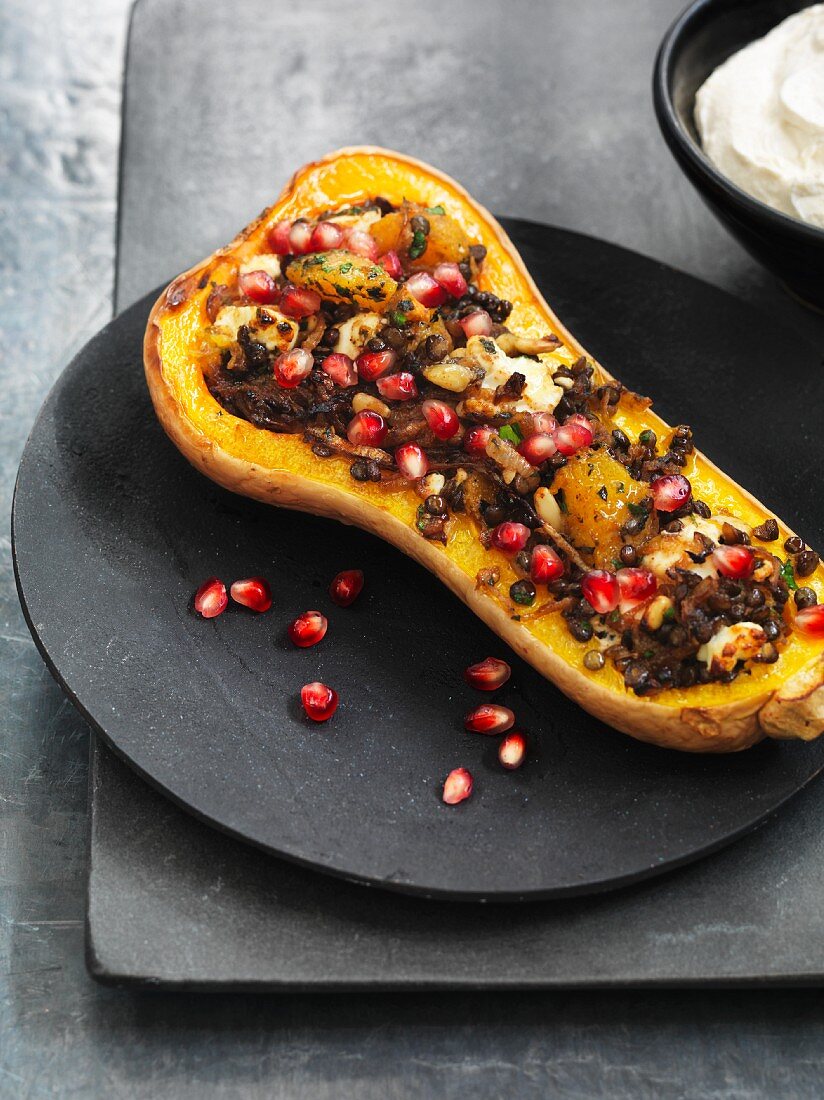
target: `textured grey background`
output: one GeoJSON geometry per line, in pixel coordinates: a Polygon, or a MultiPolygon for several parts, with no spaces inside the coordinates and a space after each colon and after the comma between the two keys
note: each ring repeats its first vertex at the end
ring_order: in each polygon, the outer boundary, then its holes
{"type": "MultiPolygon", "coordinates": [[[[0,1095],[12,1097],[376,1097],[482,1096],[813,1097],[821,1094],[824,1006],[819,992],[517,995],[494,1000],[466,995],[427,997],[245,998],[123,994],[98,988],[85,975],[82,957],[87,731],[51,682],[26,633],[13,591],[7,533],[3,533],[0,570],[0,1095]]],[[[119,81],[126,12],[121,0],[5,0],[0,7],[0,329],[5,396],[0,409],[0,491],[6,515],[16,463],[36,407],[64,362],[107,317],[111,304],[119,81]]],[[[590,0],[584,4],[506,4],[509,17],[543,11],[547,27],[547,112],[531,148],[509,149],[505,132],[488,131],[473,87],[465,109],[494,166],[476,190],[495,209],[570,225],[649,252],[728,287],[821,340],[822,325],[787,301],[711,221],[670,162],[655,129],[647,90],[654,46],[679,5],[671,0],[590,0]],[[547,164],[546,185],[527,202],[517,185],[520,171],[532,180],[536,163],[547,164]],[[554,187],[553,156],[565,160],[554,187]]],[[[267,177],[253,104],[238,124],[250,128],[250,187],[237,212],[255,210],[281,181],[267,177]]],[[[311,94],[309,49],[302,58],[272,56],[272,72],[282,62],[284,98],[311,94]]],[[[399,124],[394,133],[356,133],[354,112],[340,141],[366,136],[428,152],[425,140],[399,124]]],[[[225,235],[198,192],[184,197],[209,242],[225,235]]],[[[460,175],[465,133],[457,143],[435,147],[430,156],[460,175]]],[[[307,128],[305,147],[289,149],[290,164],[318,151],[319,130],[307,128]]],[[[517,110],[517,59],[513,57],[504,92],[517,110]]],[[[424,33],[400,20],[397,32],[402,45],[424,33]]],[[[175,256],[174,225],[157,234],[175,256]]],[[[414,49],[415,64],[449,62],[414,49]]],[[[157,279],[169,273],[166,253],[158,258],[157,279]]],[[[174,0],[142,0],[144,7],[172,5],[174,0]]],[[[145,288],[123,284],[124,300],[145,288]]],[[[290,5],[294,21],[311,5],[290,5]]],[[[255,31],[238,25],[236,44],[255,31]]],[[[366,34],[360,71],[370,58],[366,34]]],[[[176,188],[158,172],[159,187],[176,188]]]]}

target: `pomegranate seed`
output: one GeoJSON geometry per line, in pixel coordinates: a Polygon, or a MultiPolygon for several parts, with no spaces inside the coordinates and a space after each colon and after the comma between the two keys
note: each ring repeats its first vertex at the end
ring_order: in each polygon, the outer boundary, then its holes
{"type": "Polygon", "coordinates": [[[348,607],[353,603],[363,589],[364,577],[362,570],[347,570],[339,573],[334,577],[329,589],[329,596],[335,604],[341,607],[348,607]]]}
{"type": "Polygon", "coordinates": [[[244,273],[239,276],[238,285],[240,292],[247,298],[259,304],[274,304],[279,301],[281,293],[273,278],[266,271],[258,270],[244,273]]]}
{"type": "Polygon", "coordinates": [[[373,381],[395,365],[397,354],[392,348],[381,352],[363,352],[356,360],[356,366],[359,377],[364,381],[373,381]]]}
{"type": "Polygon", "coordinates": [[[517,448],[518,452],[532,465],[537,467],[554,455],[558,449],[555,440],[552,436],[541,433],[535,433],[523,441],[517,448]]]}
{"type": "Polygon", "coordinates": [[[265,578],[257,576],[236,581],[231,585],[230,592],[232,599],[239,604],[257,612],[266,612],[272,607],[272,596],[269,584],[265,578]]]}
{"type": "Polygon", "coordinates": [[[341,353],[333,353],[326,357],[321,365],[323,371],[327,373],[338,386],[345,387],[350,387],[356,384],[358,379],[353,360],[348,355],[341,353]]]}
{"type": "Polygon", "coordinates": [[[411,479],[418,479],[424,477],[428,471],[429,465],[426,454],[418,444],[411,442],[402,445],[395,450],[394,457],[400,472],[404,477],[411,479]]]}
{"type": "Polygon", "coordinates": [[[467,338],[474,336],[486,336],[491,335],[493,326],[492,318],[485,310],[478,310],[472,312],[460,319],[459,323],[467,338]]]}
{"type": "Polygon", "coordinates": [[[389,400],[404,401],[418,397],[418,391],[413,374],[406,372],[401,372],[380,378],[376,382],[376,386],[381,396],[389,400]]]}
{"type": "Polygon", "coordinates": [[[719,572],[724,576],[732,578],[740,578],[749,576],[753,571],[755,560],[753,552],[749,547],[741,545],[733,545],[729,546],[718,546],[711,555],[711,560],[719,572]]]}
{"type": "Polygon", "coordinates": [[[580,423],[567,423],[557,429],[554,438],[559,452],[565,456],[571,456],[581,449],[590,445],[593,440],[593,432],[591,427],[580,423]]]}
{"type": "Polygon", "coordinates": [[[652,597],[657,590],[657,580],[653,573],[646,569],[632,567],[619,569],[616,576],[620,592],[620,602],[622,611],[630,610],[652,597]]]}
{"type": "Polygon", "coordinates": [[[312,239],[313,231],[311,226],[306,222],[301,219],[293,223],[289,233],[289,247],[291,252],[296,255],[305,254],[312,251],[312,239]]]}
{"type": "Polygon", "coordinates": [[[493,528],[490,538],[490,545],[509,554],[515,554],[524,548],[530,536],[530,529],[523,524],[510,521],[506,521],[493,528]]]}
{"type": "Polygon", "coordinates": [[[449,296],[455,299],[460,299],[465,295],[468,289],[468,284],[458,265],[451,262],[445,262],[437,265],[433,272],[434,279],[449,296]]]}
{"type": "Polygon", "coordinates": [[[816,605],[799,611],[795,618],[795,624],[798,630],[812,637],[824,637],[824,605],[816,605]]]}
{"type": "Polygon", "coordinates": [[[592,421],[582,413],[574,413],[569,416],[565,422],[567,424],[576,424],[588,430],[593,434],[593,428],[592,421]]]}
{"type": "Polygon", "coordinates": [[[490,438],[496,429],[486,425],[469,427],[463,439],[463,449],[467,454],[486,455],[486,448],[490,438]]]}
{"type": "Polygon", "coordinates": [[[460,422],[453,408],[445,402],[433,399],[422,402],[421,410],[431,431],[439,440],[447,440],[453,437],[460,429],[460,422]]]}
{"type": "Polygon", "coordinates": [[[562,576],[564,572],[564,563],[557,553],[548,545],[540,544],[533,549],[530,564],[530,577],[535,584],[548,584],[562,576]]]}
{"type": "Polygon", "coordinates": [[[387,427],[386,423],[381,415],[369,409],[364,409],[357,413],[348,424],[347,435],[349,442],[355,445],[377,447],[381,445],[387,433],[387,427]]]}
{"type": "Polygon", "coordinates": [[[273,226],[268,232],[267,237],[270,247],[275,254],[282,255],[289,254],[291,250],[289,240],[292,223],[288,221],[280,221],[273,226]]]}
{"type": "Polygon", "coordinates": [[[427,308],[435,308],[446,302],[447,292],[427,272],[418,272],[410,277],[404,285],[404,289],[422,305],[427,308]]]}
{"type": "Polygon", "coordinates": [[[532,415],[533,426],[534,432],[552,435],[555,433],[558,427],[558,422],[554,416],[546,412],[540,412],[532,415]]]}
{"type": "Polygon", "coordinates": [[[300,648],[308,648],[320,642],[327,632],[328,622],[325,616],[320,611],[305,611],[288,626],[288,634],[291,641],[300,648]]]}
{"type": "Polygon", "coordinates": [[[316,291],[309,289],[288,284],[283,289],[280,300],[280,308],[283,313],[292,318],[300,319],[317,313],[321,304],[321,297],[316,291]]]}
{"type": "Polygon", "coordinates": [[[594,570],[585,574],[580,582],[583,595],[597,613],[605,614],[614,610],[618,605],[620,594],[619,584],[615,575],[605,570],[594,570]]]}
{"type": "Polygon", "coordinates": [[[344,232],[339,226],[331,222],[321,221],[315,228],[311,236],[311,250],[321,252],[340,248],[344,240],[344,232]]]}
{"type": "Polygon", "coordinates": [[[443,802],[450,805],[458,804],[471,796],[473,787],[473,778],[466,768],[461,767],[451,770],[444,783],[442,797],[443,802]]]}
{"type": "Polygon", "coordinates": [[[511,668],[506,662],[493,657],[489,657],[480,662],[468,667],[463,674],[467,683],[478,690],[491,692],[496,690],[509,680],[511,673],[511,668]]]}
{"type": "Polygon", "coordinates": [[[218,577],[209,577],[198,589],[194,598],[194,609],[204,618],[213,618],[218,616],[226,609],[228,602],[226,587],[218,577]]]}
{"type": "Polygon", "coordinates": [[[488,735],[495,735],[511,729],[514,724],[515,716],[512,710],[502,706],[491,704],[481,704],[467,714],[464,721],[465,729],[470,732],[488,735]]]}
{"type": "Polygon", "coordinates": [[[279,385],[283,388],[293,388],[299,385],[306,379],[313,369],[314,361],[311,353],[301,348],[296,348],[278,356],[274,364],[274,376],[279,385]]]}
{"type": "Polygon", "coordinates": [[[320,682],[313,682],[302,686],[301,691],[301,701],[306,715],[315,722],[322,722],[328,720],[336,711],[339,700],[338,694],[335,690],[320,682]]]}
{"type": "Polygon", "coordinates": [[[380,258],[379,263],[385,270],[390,277],[396,280],[400,279],[403,273],[401,262],[397,252],[392,249],[380,258]]]}
{"type": "Polygon", "coordinates": [[[681,474],[669,474],[657,478],[651,482],[650,487],[653,497],[655,508],[660,511],[672,512],[678,509],[690,500],[692,492],[689,480],[681,474]]]}
{"type": "Polygon", "coordinates": [[[522,732],[512,731],[501,742],[498,749],[498,757],[502,766],[508,770],[515,770],[523,764],[527,749],[527,741],[522,732]]]}
{"type": "Polygon", "coordinates": [[[378,248],[377,243],[373,237],[366,231],[353,229],[347,233],[345,244],[347,250],[356,254],[364,257],[374,262],[378,260],[378,248]]]}

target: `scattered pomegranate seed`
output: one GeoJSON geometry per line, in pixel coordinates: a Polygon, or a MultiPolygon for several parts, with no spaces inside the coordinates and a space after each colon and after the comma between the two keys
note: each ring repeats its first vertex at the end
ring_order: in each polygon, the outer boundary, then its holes
{"type": "Polygon", "coordinates": [[[344,232],[341,227],[331,222],[321,221],[315,228],[311,236],[311,250],[319,252],[340,248],[344,240],[344,232]]]}
{"type": "Polygon", "coordinates": [[[393,367],[397,359],[397,353],[391,349],[380,352],[363,352],[356,358],[356,366],[359,377],[364,381],[373,381],[393,367]]]}
{"type": "Polygon", "coordinates": [[[411,479],[418,479],[424,477],[428,471],[429,467],[427,456],[423,450],[417,443],[409,442],[398,447],[394,453],[395,461],[401,474],[405,477],[411,479]]]}
{"type": "Polygon", "coordinates": [[[306,379],[313,369],[314,361],[311,353],[301,348],[295,348],[290,351],[279,355],[274,362],[274,376],[279,385],[283,388],[293,388],[298,386],[306,379]]]}
{"type": "Polygon", "coordinates": [[[388,400],[406,401],[418,397],[418,389],[413,375],[408,372],[401,372],[376,379],[376,386],[381,396],[388,400]]]}
{"type": "Polygon", "coordinates": [[[615,609],[618,605],[620,597],[620,591],[618,581],[615,575],[605,570],[594,570],[585,574],[580,582],[583,595],[597,613],[605,614],[615,609]]]}
{"type": "Polygon", "coordinates": [[[619,569],[616,576],[620,593],[621,609],[625,611],[630,610],[652,597],[657,590],[657,579],[652,572],[643,568],[631,567],[619,569]]]}
{"type": "Polygon", "coordinates": [[[236,581],[231,585],[230,592],[232,599],[239,604],[257,612],[266,612],[272,607],[272,596],[269,584],[265,578],[257,576],[236,581]]]}
{"type": "Polygon", "coordinates": [[[517,448],[518,452],[533,466],[537,467],[554,455],[558,449],[555,439],[550,435],[542,433],[535,433],[524,440],[517,448]]]}
{"type": "Polygon", "coordinates": [[[798,630],[812,637],[824,637],[824,605],[815,605],[799,611],[796,615],[795,620],[795,625],[798,630]]]}
{"type": "Polygon", "coordinates": [[[465,295],[468,289],[468,284],[457,263],[445,262],[437,265],[433,272],[434,279],[449,296],[455,299],[460,299],[465,295]]]}
{"type": "Polygon", "coordinates": [[[506,521],[493,528],[490,537],[490,545],[508,554],[515,554],[524,548],[530,536],[530,529],[523,524],[510,521],[506,521]]]}
{"type": "Polygon", "coordinates": [[[492,332],[493,324],[491,316],[485,310],[478,310],[470,313],[459,320],[459,323],[467,339],[473,336],[489,336],[492,332]]]}
{"type": "Polygon", "coordinates": [[[339,697],[335,690],[320,682],[313,682],[302,686],[301,691],[301,701],[306,714],[312,721],[323,722],[332,717],[338,707],[339,697]]]}
{"type": "Polygon", "coordinates": [[[436,308],[446,301],[447,293],[432,276],[425,272],[417,272],[409,278],[403,288],[422,305],[427,308],[436,308]]]}
{"type": "Polygon", "coordinates": [[[444,803],[451,805],[458,804],[471,796],[473,788],[473,778],[467,769],[461,767],[452,770],[446,778],[443,788],[442,799],[444,803]]]}
{"type": "Polygon", "coordinates": [[[453,408],[445,402],[433,399],[422,402],[421,410],[431,431],[439,440],[447,440],[453,437],[460,430],[460,421],[453,408]]]}
{"type": "Polygon", "coordinates": [[[511,673],[511,668],[506,662],[493,657],[489,657],[469,667],[464,671],[464,677],[467,683],[478,690],[491,692],[496,690],[509,680],[511,673]]]}
{"type": "Polygon", "coordinates": [[[546,412],[540,412],[532,415],[533,426],[534,432],[550,435],[554,434],[558,427],[558,422],[554,416],[546,412]]]}
{"type": "Polygon", "coordinates": [[[495,429],[486,425],[477,425],[469,428],[463,438],[463,448],[466,453],[478,455],[485,455],[487,445],[495,429]]]}
{"type": "Polygon", "coordinates": [[[300,648],[308,648],[320,642],[326,634],[328,626],[328,620],[320,611],[305,611],[288,626],[288,634],[291,641],[300,648]]]}
{"type": "Polygon", "coordinates": [[[470,732],[478,733],[492,736],[511,729],[515,721],[515,716],[512,710],[502,706],[491,704],[481,704],[467,714],[464,721],[465,729],[470,732]]]}
{"type": "Polygon", "coordinates": [[[214,618],[221,614],[226,608],[228,604],[228,599],[225,585],[218,577],[209,577],[198,589],[194,598],[194,609],[204,618],[214,618]]]}
{"type": "Polygon", "coordinates": [[[378,260],[378,247],[377,243],[370,233],[362,230],[352,229],[346,234],[345,246],[347,250],[356,254],[364,257],[374,262],[378,260]]]}
{"type": "Polygon", "coordinates": [[[247,298],[259,304],[275,304],[279,301],[281,292],[274,280],[267,272],[259,270],[242,273],[238,278],[238,285],[240,292],[247,298]]]}
{"type": "Polygon", "coordinates": [[[369,409],[364,409],[354,415],[347,428],[347,437],[350,443],[357,446],[363,446],[380,447],[388,431],[386,423],[381,415],[369,409]]]}
{"type": "Polygon", "coordinates": [[[520,731],[512,731],[499,743],[498,756],[501,765],[508,770],[515,770],[523,764],[527,749],[527,742],[525,736],[520,731]]]}
{"type": "Polygon", "coordinates": [[[326,357],[321,365],[323,371],[327,373],[338,386],[345,387],[350,387],[356,384],[358,379],[353,360],[348,355],[341,353],[333,353],[326,357]]]}
{"type": "Polygon", "coordinates": [[[298,220],[293,223],[289,233],[289,246],[292,253],[297,255],[304,254],[312,251],[312,243],[313,229],[308,223],[302,220],[298,220]]]}
{"type": "Polygon", "coordinates": [[[564,563],[557,553],[549,546],[544,544],[539,544],[533,549],[530,564],[530,577],[535,584],[548,584],[562,576],[564,572],[564,563]]]}
{"type": "Polygon", "coordinates": [[[289,254],[291,250],[289,240],[292,223],[288,221],[280,221],[273,226],[268,232],[267,237],[270,247],[275,254],[282,255],[289,254]]]}
{"type": "Polygon", "coordinates": [[[591,425],[578,422],[569,423],[569,421],[557,429],[554,438],[559,452],[566,457],[571,456],[581,449],[590,446],[594,437],[591,425]]]}
{"type": "Polygon", "coordinates": [[[321,304],[321,297],[317,292],[311,289],[287,284],[282,291],[280,301],[280,311],[291,318],[300,319],[317,313],[321,304]]]}
{"type": "Polygon", "coordinates": [[[676,511],[690,500],[692,493],[691,485],[688,479],[680,474],[668,474],[655,479],[651,482],[650,486],[655,508],[660,511],[669,512],[676,511]]]}
{"type": "Polygon", "coordinates": [[[755,564],[755,558],[751,548],[741,545],[721,546],[716,547],[711,556],[711,560],[719,572],[724,576],[732,578],[740,578],[749,576],[752,572],[755,564]]]}
{"type": "Polygon", "coordinates": [[[392,249],[380,258],[379,263],[385,270],[390,277],[396,280],[400,279],[403,273],[401,262],[397,252],[392,249]]]}
{"type": "Polygon", "coordinates": [[[333,578],[329,590],[330,597],[335,604],[341,607],[348,607],[353,603],[363,589],[364,581],[364,573],[360,570],[347,570],[339,573],[333,578]]]}

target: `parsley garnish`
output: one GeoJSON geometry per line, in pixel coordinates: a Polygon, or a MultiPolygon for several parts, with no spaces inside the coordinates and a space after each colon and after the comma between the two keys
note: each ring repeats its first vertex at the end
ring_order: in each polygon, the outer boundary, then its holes
{"type": "Polygon", "coordinates": [[[445,215],[445,209],[441,204],[434,206],[426,209],[426,213],[434,215],[445,215]]]}
{"type": "Polygon", "coordinates": [[[798,589],[798,585],[795,579],[793,564],[789,559],[781,566],[780,575],[784,580],[790,590],[793,591],[798,589]]]}
{"type": "Polygon", "coordinates": [[[407,319],[405,315],[402,311],[397,310],[395,311],[391,311],[389,315],[392,322],[397,328],[403,328],[407,323],[407,319]]]}
{"type": "Polygon", "coordinates": [[[522,441],[522,436],[517,426],[513,424],[506,424],[499,428],[499,436],[517,447],[522,441]]]}

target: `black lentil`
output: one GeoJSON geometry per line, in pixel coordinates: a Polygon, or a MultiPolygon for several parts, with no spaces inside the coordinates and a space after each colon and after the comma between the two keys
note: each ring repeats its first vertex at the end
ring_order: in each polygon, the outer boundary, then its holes
{"type": "Polygon", "coordinates": [[[752,533],[755,537],[762,541],[770,542],[778,538],[779,530],[776,520],[772,518],[768,518],[761,524],[753,528],[752,533]]]}
{"type": "Polygon", "coordinates": [[[794,594],[794,600],[797,608],[800,610],[817,605],[818,600],[816,592],[812,588],[806,587],[799,587],[794,594]]]}
{"type": "Polygon", "coordinates": [[[819,564],[819,556],[815,551],[809,550],[804,550],[796,556],[794,572],[797,577],[806,577],[813,573],[819,564]]]}

